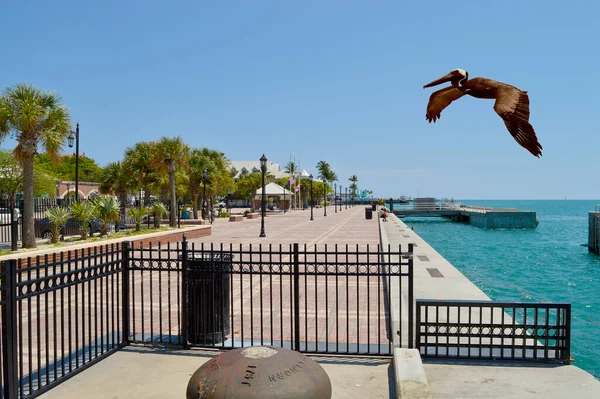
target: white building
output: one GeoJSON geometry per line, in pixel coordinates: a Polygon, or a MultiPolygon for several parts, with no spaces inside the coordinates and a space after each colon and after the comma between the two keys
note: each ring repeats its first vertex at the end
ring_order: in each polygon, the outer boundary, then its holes
{"type": "MultiPolygon", "coordinates": [[[[259,173],[261,172],[259,159],[254,161],[231,161],[231,166],[233,171],[235,172],[234,179],[237,183],[238,178],[242,175],[250,174],[255,172],[259,173]]],[[[281,169],[280,164],[274,163],[271,161],[267,161],[267,172],[274,176],[275,180],[284,177],[289,177],[289,174],[282,170],[281,169]]]]}

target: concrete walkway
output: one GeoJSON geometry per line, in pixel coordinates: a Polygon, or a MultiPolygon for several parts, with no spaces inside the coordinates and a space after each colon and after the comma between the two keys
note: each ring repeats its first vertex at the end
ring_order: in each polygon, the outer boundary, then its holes
{"type": "MultiPolygon", "coordinates": [[[[220,352],[216,351],[150,348],[138,346],[131,346],[116,353],[39,397],[47,399],[119,399],[152,398],[161,399],[170,398],[177,399],[184,398],[187,385],[192,374],[202,365],[220,352]]],[[[332,398],[341,399],[352,398],[371,399],[396,398],[390,358],[380,359],[322,356],[310,356],[320,364],[329,376],[332,386],[332,398]]]]}
{"type": "MultiPolygon", "coordinates": [[[[422,362],[432,397],[448,399],[461,398],[576,398],[600,398],[600,382],[589,373],[573,365],[554,365],[501,361],[433,360],[425,357],[422,362]]],[[[490,298],[405,224],[405,223],[394,215],[390,215],[387,223],[381,223],[383,241],[392,245],[414,243],[414,285],[415,299],[491,300],[490,298]]]]}
{"type": "MultiPolygon", "coordinates": [[[[331,206],[327,208],[327,217],[323,216],[323,208],[314,210],[314,221],[310,221],[310,210],[271,214],[265,220],[266,237],[259,238],[261,219],[232,222],[222,219],[214,221],[212,236],[190,240],[194,245],[229,244],[247,246],[290,244],[296,242],[309,245],[378,245],[380,241],[395,248],[400,244],[404,251],[409,243],[415,243],[415,298],[444,299],[489,299],[483,292],[396,217],[391,214],[388,222],[382,222],[374,212],[374,219],[366,220],[364,205],[336,212],[331,206]]],[[[585,398],[600,398],[600,383],[588,373],[574,366],[554,366],[500,362],[446,362],[422,361],[432,398],[525,398],[529,397],[558,398],[570,397],[585,398]]],[[[215,352],[154,349],[141,346],[132,346],[109,357],[45,394],[43,398],[87,398],[182,397],[188,380],[192,373],[215,352]]],[[[335,398],[377,398],[396,397],[389,359],[359,359],[348,357],[316,357],[331,378],[335,398]]]]}
{"type": "MultiPolygon", "coordinates": [[[[206,361],[220,352],[215,351],[167,349],[134,345],[112,355],[48,392],[41,398],[178,398],[183,397],[188,380],[195,370],[206,361]]],[[[310,221],[310,210],[299,210],[286,213],[269,214],[265,220],[266,237],[259,238],[261,219],[245,219],[239,222],[230,222],[224,219],[217,219],[213,225],[212,235],[190,240],[193,245],[228,244],[258,247],[258,245],[287,245],[297,242],[308,247],[325,244],[340,247],[347,245],[372,246],[374,251],[379,243],[378,219],[365,220],[365,206],[360,206],[336,211],[328,205],[326,218],[323,208],[314,209],[314,220],[310,221]]],[[[391,358],[373,358],[346,356],[312,356],[327,372],[332,383],[333,398],[396,398],[391,358]]]]}

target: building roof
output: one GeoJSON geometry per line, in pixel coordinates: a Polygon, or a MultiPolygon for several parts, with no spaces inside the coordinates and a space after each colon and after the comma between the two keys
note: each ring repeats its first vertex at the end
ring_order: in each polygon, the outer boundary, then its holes
{"type": "MultiPolygon", "coordinates": [[[[259,159],[254,161],[231,161],[231,165],[232,169],[236,172],[234,176],[236,180],[242,175],[246,174],[250,174],[254,172],[261,172],[259,159]]],[[[288,176],[290,175],[281,170],[280,165],[271,161],[267,161],[267,172],[273,175],[277,179],[288,176]]]]}
{"type": "MultiPolygon", "coordinates": [[[[265,185],[265,195],[278,195],[283,196],[284,194],[288,196],[292,194],[290,191],[279,185],[275,183],[270,183],[265,185]]],[[[262,196],[262,187],[258,189],[257,189],[255,193],[256,196],[262,196]]]]}

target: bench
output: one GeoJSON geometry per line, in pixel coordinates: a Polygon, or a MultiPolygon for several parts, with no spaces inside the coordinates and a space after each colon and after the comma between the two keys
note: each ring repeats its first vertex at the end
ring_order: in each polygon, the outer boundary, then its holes
{"type": "Polygon", "coordinates": [[[249,219],[254,219],[259,217],[259,213],[249,213],[245,216],[249,219]]]}
{"type": "Polygon", "coordinates": [[[229,221],[232,222],[242,221],[243,219],[243,215],[230,215],[229,217],[229,221]]]}

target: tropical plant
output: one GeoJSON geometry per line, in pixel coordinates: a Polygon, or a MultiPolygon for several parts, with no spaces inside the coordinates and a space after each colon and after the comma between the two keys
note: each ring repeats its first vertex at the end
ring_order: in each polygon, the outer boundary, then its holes
{"type": "Polygon", "coordinates": [[[111,194],[117,196],[120,206],[120,214],[125,216],[125,207],[127,203],[127,196],[131,188],[136,185],[135,177],[126,169],[120,161],[109,163],[103,170],[100,179],[101,180],[99,190],[101,194],[111,194]]]}
{"type": "Polygon", "coordinates": [[[141,231],[141,222],[144,216],[148,215],[150,211],[150,207],[140,207],[138,208],[129,208],[127,212],[128,216],[134,219],[136,227],[135,226],[135,231],[137,232],[141,231]]]}
{"type": "Polygon", "coordinates": [[[154,147],[151,142],[138,142],[133,146],[126,149],[123,163],[125,167],[137,181],[144,192],[144,197],[143,206],[150,206],[151,187],[153,182],[154,173],[153,175],[152,161],[154,156],[154,147]]]}
{"type": "Polygon", "coordinates": [[[114,223],[119,221],[119,211],[120,205],[119,201],[112,196],[106,196],[98,198],[94,202],[94,216],[100,220],[101,224],[100,235],[103,236],[107,235],[109,223],[114,223]]]}
{"type": "MultiPolygon", "coordinates": [[[[290,174],[290,176],[294,178],[294,182],[293,187],[289,187],[292,192],[296,192],[296,186],[300,184],[300,183],[297,179],[296,181],[297,176],[296,175],[298,171],[298,167],[296,163],[293,161],[289,161],[286,165],[284,169],[284,172],[290,174]]],[[[295,200],[299,199],[297,195],[295,200]]],[[[293,205],[297,207],[297,204],[293,205]]]]}
{"type": "Polygon", "coordinates": [[[58,160],[58,154],[69,134],[71,128],[69,113],[61,103],[61,98],[53,93],[42,91],[30,85],[19,84],[14,87],[6,89],[0,97],[0,142],[10,134],[15,137],[18,144],[14,150],[15,157],[23,168],[23,202],[22,247],[27,248],[36,248],[34,225],[34,158],[40,144],[43,146],[52,159],[58,160]]]}
{"type": "Polygon", "coordinates": [[[68,208],[60,207],[54,207],[46,210],[46,215],[50,221],[51,243],[56,243],[59,241],[61,230],[65,225],[71,215],[71,213],[68,208]]]}
{"type": "Polygon", "coordinates": [[[80,223],[80,230],[81,240],[86,240],[90,232],[90,224],[94,217],[95,209],[95,204],[91,201],[86,201],[82,202],[75,202],[71,204],[69,208],[72,216],[76,221],[80,223]]]}
{"type": "Polygon", "coordinates": [[[357,181],[358,183],[358,178],[356,175],[352,175],[348,180],[352,183],[351,184],[349,187],[349,188],[351,191],[351,199],[353,200],[356,196],[356,192],[358,188],[357,181]]]}
{"type": "Polygon", "coordinates": [[[184,143],[181,137],[170,138],[164,137],[153,144],[155,145],[154,152],[153,165],[160,171],[166,171],[169,178],[169,186],[170,212],[169,224],[172,228],[177,226],[177,205],[176,182],[175,174],[178,168],[187,169],[187,162],[190,150],[188,145],[184,143]]]}
{"type": "Polygon", "coordinates": [[[219,209],[217,217],[220,218],[228,218],[230,215],[227,211],[219,209]]]}
{"type": "Polygon", "coordinates": [[[152,213],[154,217],[154,227],[156,228],[160,228],[161,220],[163,215],[167,213],[168,211],[166,207],[162,202],[158,201],[154,201],[152,205],[152,213]]]}
{"type": "Polygon", "coordinates": [[[252,174],[241,175],[239,178],[237,184],[237,189],[236,193],[239,197],[249,199],[252,204],[252,209],[254,204],[252,199],[257,189],[262,188],[262,176],[260,172],[250,173],[252,174]]]}

